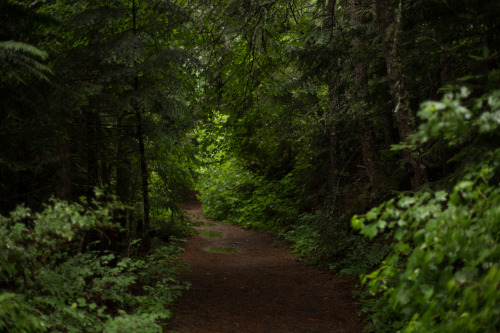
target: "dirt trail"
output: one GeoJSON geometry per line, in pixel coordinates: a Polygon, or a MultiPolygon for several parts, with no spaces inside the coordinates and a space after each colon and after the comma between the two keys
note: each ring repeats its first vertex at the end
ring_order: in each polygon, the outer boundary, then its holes
{"type": "Polygon", "coordinates": [[[351,294],[353,282],[297,261],[284,247],[272,247],[273,240],[270,236],[238,227],[212,221],[202,216],[201,204],[194,202],[184,206],[184,210],[202,226],[196,227],[197,235],[186,242],[183,259],[192,264],[192,271],[181,278],[192,283],[191,289],[184,292],[180,300],[173,306],[174,317],[166,332],[194,333],[259,332],[302,332],[362,332],[363,325],[357,314],[357,308],[351,294]],[[208,247],[228,247],[236,249],[239,253],[210,253],[203,250],[208,247]],[[211,230],[212,234],[220,233],[221,238],[209,238],[200,234],[201,230],[211,230]]]}

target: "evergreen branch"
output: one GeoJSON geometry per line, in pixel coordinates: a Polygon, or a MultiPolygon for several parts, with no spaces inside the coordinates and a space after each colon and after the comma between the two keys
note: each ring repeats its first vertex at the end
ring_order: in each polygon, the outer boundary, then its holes
{"type": "Polygon", "coordinates": [[[27,84],[23,78],[24,76],[33,76],[39,79],[50,81],[47,75],[52,73],[51,69],[46,65],[41,62],[48,58],[47,52],[39,49],[32,45],[15,41],[6,41],[4,42],[0,42],[0,60],[1,66],[7,69],[5,72],[7,77],[14,78],[18,83],[27,84]]]}

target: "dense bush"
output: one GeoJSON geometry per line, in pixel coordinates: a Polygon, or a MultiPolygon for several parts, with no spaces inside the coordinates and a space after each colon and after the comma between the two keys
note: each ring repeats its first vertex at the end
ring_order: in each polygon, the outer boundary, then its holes
{"type": "Polygon", "coordinates": [[[123,208],[116,202],[102,204],[95,202],[91,205],[94,209],[88,209],[83,205],[61,201],[54,201],[41,212],[35,213],[24,207],[19,207],[7,217],[0,217],[0,307],[0,332],[122,332],[126,329],[147,332],[162,332],[156,321],[160,318],[167,318],[171,315],[167,307],[186,286],[174,278],[181,266],[173,260],[182,249],[176,244],[157,248],[145,258],[134,258],[107,251],[96,251],[98,244],[85,244],[83,234],[93,232],[103,236],[104,241],[109,240],[109,235],[119,229],[112,220],[112,211],[123,208]]]}
{"type": "Polygon", "coordinates": [[[422,144],[432,140],[444,140],[451,145],[462,145],[463,151],[453,159],[461,161],[460,166],[454,174],[440,184],[435,184],[436,189],[426,188],[414,194],[400,196],[390,200],[361,216],[353,216],[352,225],[370,238],[381,237],[392,239],[391,251],[378,268],[363,277],[363,282],[368,284],[370,293],[378,298],[365,297],[364,310],[371,313],[370,331],[381,332],[498,332],[500,328],[500,166],[500,152],[497,130],[500,120],[500,91],[495,91],[481,98],[468,99],[469,93],[465,88],[458,95],[448,94],[439,102],[427,102],[422,105],[419,115],[424,121],[419,130],[411,139],[411,144],[422,144]]]}
{"type": "Polygon", "coordinates": [[[249,199],[256,186],[256,180],[251,173],[243,169],[236,160],[232,159],[218,165],[208,167],[200,177],[200,191],[201,199],[204,205],[204,211],[206,215],[212,218],[225,220],[233,222],[237,221],[235,214],[236,210],[241,206],[243,206],[243,202],[249,199]]]}
{"type": "Polygon", "coordinates": [[[280,221],[287,217],[282,206],[286,204],[283,199],[282,184],[270,181],[247,170],[235,159],[229,159],[224,162],[210,167],[203,172],[199,180],[200,198],[204,205],[204,210],[208,217],[224,220],[241,225],[247,228],[254,228],[264,230],[274,229],[280,225],[280,221]]]}

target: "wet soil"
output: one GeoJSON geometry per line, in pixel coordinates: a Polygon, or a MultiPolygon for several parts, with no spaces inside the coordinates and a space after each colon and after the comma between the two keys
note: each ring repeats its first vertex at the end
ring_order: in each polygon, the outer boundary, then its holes
{"type": "Polygon", "coordinates": [[[318,332],[362,332],[363,322],[357,315],[358,308],[351,294],[355,284],[352,279],[335,276],[332,272],[324,271],[300,261],[283,246],[277,245],[271,236],[207,219],[202,214],[201,205],[196,201],[182,207],[196,224],[197,235],[189,239],[185,246],[184,260],[192,264],[192,271],[183,275],[182,279],[193,284],[190,290],[184,292],[172,309],[174,317],[165,331],[185,333],[268,332],[286,333],[293,332],[309,333],[318,332]],[[235,249],[226,253],[210,252],[206,248],[224,248],[235,249]],[[205,237],[210,234],[220,234],[222,237],[205,237]],[[210,233],[204,232],[205,238],[199,231],[210,229],[210,233]]]}

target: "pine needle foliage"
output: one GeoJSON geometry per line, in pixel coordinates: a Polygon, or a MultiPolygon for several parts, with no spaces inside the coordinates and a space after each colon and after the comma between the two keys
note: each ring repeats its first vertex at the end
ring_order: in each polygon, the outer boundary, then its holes
{"type": "Polygon", "coordinates": [[[14,84],[21,83],[27,86],[26,77],[30,77],[43,80],[49,81],[49,76],[52,72],[51,70],[47,65],[42,62],[48,59],[48,56],[47,52],[41,50],[32,45],[15,41],[5,41],[0,43],[0,68],[5,77],[2,79],[8,81],[12,80],[14,84]]]}

